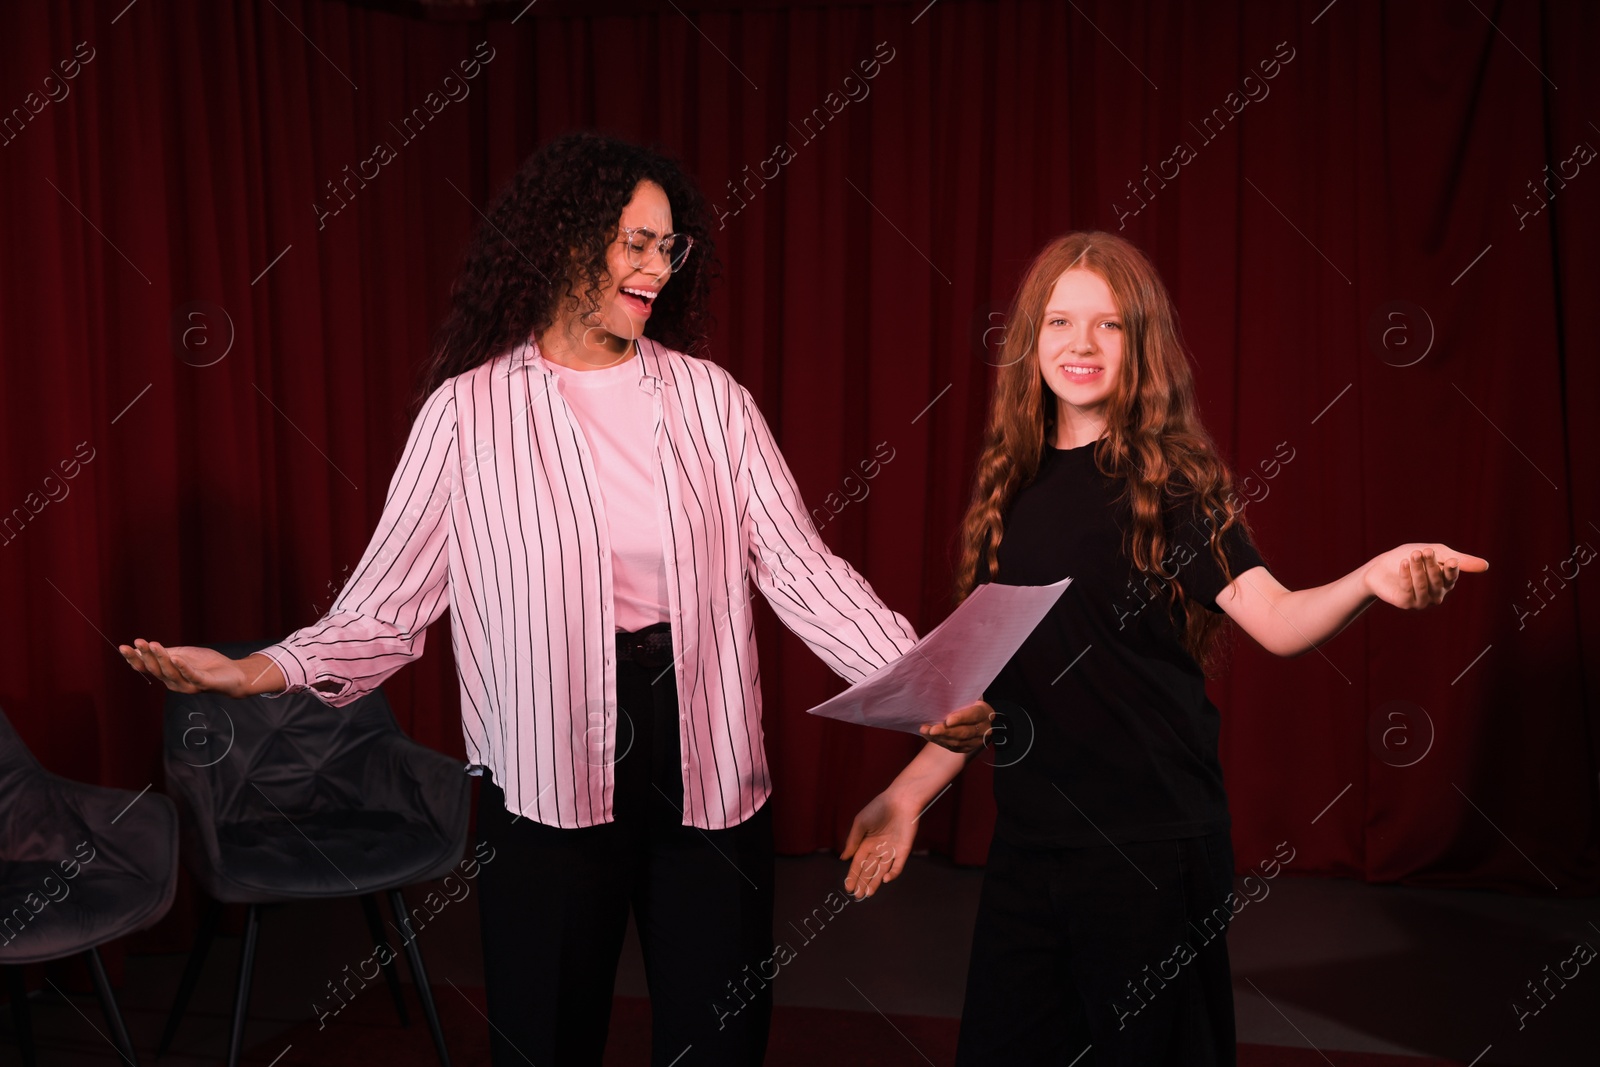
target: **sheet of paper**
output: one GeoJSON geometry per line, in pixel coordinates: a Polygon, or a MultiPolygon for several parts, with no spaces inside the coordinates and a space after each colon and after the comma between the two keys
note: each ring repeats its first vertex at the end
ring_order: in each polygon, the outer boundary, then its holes
{"type": "Polygon", "coordinates": [[[1032,632],[1072,580],[1068,578],[1048,586],[1011,586],[989,583],[981,585],[945,620],[921,638],[910,651],[824,703],[810,709],[808,713],[868,726],[918,733],[920,726],[939,721],[949,713],[976,702],[1028,635],[1032,632]]]}

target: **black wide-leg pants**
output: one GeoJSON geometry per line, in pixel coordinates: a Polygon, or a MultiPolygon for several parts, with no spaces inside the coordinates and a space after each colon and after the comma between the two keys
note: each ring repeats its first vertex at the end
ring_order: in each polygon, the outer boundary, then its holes
{"type": "Polygon", "coordinates": [[[975,928],[956,1063],[963,1067],[1234,1067],[1235,1025],[1225,932],[1237,904],[1232,891],[1233,860],[1230,836],[1226,831],[1202,837],[1047,850],[1018,848],[996,837],[988,856],[975,928]]]}
{"type": "Polygon", "coordinates": [[[651,1001],[652,1067],[757,1067],[763,1060],[770,1022],[771,990],[738,983],[737,999],[728,988],[773,954],[774,856],[770,807],[731,829],[705,830],[683,825],[679,727],[674,671],[670,668],[618,660],[619,709],[613,823],[574,829],[552,827],[507,812],[502,789],[484,776],[475,833],[494,851],[479,875],[481,924],[494,1067],[599,1067],[605,1046],[617,967],[631,908],[639,931],[651,1001]]]}

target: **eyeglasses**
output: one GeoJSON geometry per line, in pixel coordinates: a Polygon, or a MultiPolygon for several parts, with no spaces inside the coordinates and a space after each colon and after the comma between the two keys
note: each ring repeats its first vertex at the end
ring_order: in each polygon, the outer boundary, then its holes
{"type": "Polygon", "coordinates": [[[642,227],[622,227],[621,238],[629,264],[635,269],[642,270],[652,254],[658,251],[672,273],[679,271],[688,257],[693,245],[693,239],[689,234],[673,233],[659,235],[651,229],[642,227]]]}

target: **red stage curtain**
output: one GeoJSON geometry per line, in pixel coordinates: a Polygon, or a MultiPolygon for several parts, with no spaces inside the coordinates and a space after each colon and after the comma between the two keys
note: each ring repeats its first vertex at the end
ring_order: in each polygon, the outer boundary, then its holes
{"type": "MultiPolygon", "coordinates": [[[[1206,422],[1248,483],[1250,515],[1275,574],[1292,588],[1328,581],[1403,540],[1442,540],[1493,561],[1442,609],[1413,616],[1377,606],[1323,651],[1281,662],[1237,641],[1230,674],[1215,684],[1241,871],[1292,845],[1295,871],[1569,894],[1597,889],[1595,664],[1600,663],[1600,579],[1578,562],[1600,539],[1597,324],[1586,306],[1596,284],[1600,199],[1595,7],[1576,3],[1333,5],[979,2],[642,6],[514,5],[452,17],[328,1],[115,3],[75,1],[8,12],[0,39],[0,346],[3,671],[0,702],[51,770],[136,790],[159,779],[160,692],[131,673],[111,646],[140,634],[175,644],[279,636],[318,617],[367,542],[407,428],[403,413],[465,241],[490,195],[542,139],[585,126],[661,143],[682,157],[723,214],[714,357],[750,387],[769,418],[828,541],[924,630],[949,611],[950,562],[992,381],[983,344],[1030,254],[1068,227],[1120,229],[1152,254],[1175,296],[1196,359],[1206,422]],[[369,179],[338,206],[327,186],[364,166],[369,179]],[[876,478],[846,481],[877,458],[876,478]]],[[[837,847],[855,809],[891,778],[920,742],[805,717],[841,684],[763,609],[760,636],[781,850],[837,847]]],[[[386,686],[404,727],[427,744],[462,754],[447,621],[438,623],[423,657],[386,686]]],[[[982,862],[992,817],[989,769],[979,764],[925,816],[924,842],[962,862],[982,862]]]]}

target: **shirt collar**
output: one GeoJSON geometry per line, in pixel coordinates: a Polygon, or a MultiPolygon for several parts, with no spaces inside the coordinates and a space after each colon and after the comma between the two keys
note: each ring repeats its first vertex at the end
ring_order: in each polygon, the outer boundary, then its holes
{"type": "MultiPolygon", "coordinates": [[[[671,386],[674,382],[661,346],[651,339],[642,338],[638,342],[641,367],[641,381],[649,379],[671,386]]],[[[510,351],[507,375],[518,369],[541,373],[548,377],[556,374],[550,364],[542,355],[536,342],[532,338],[510,351]]]]}

